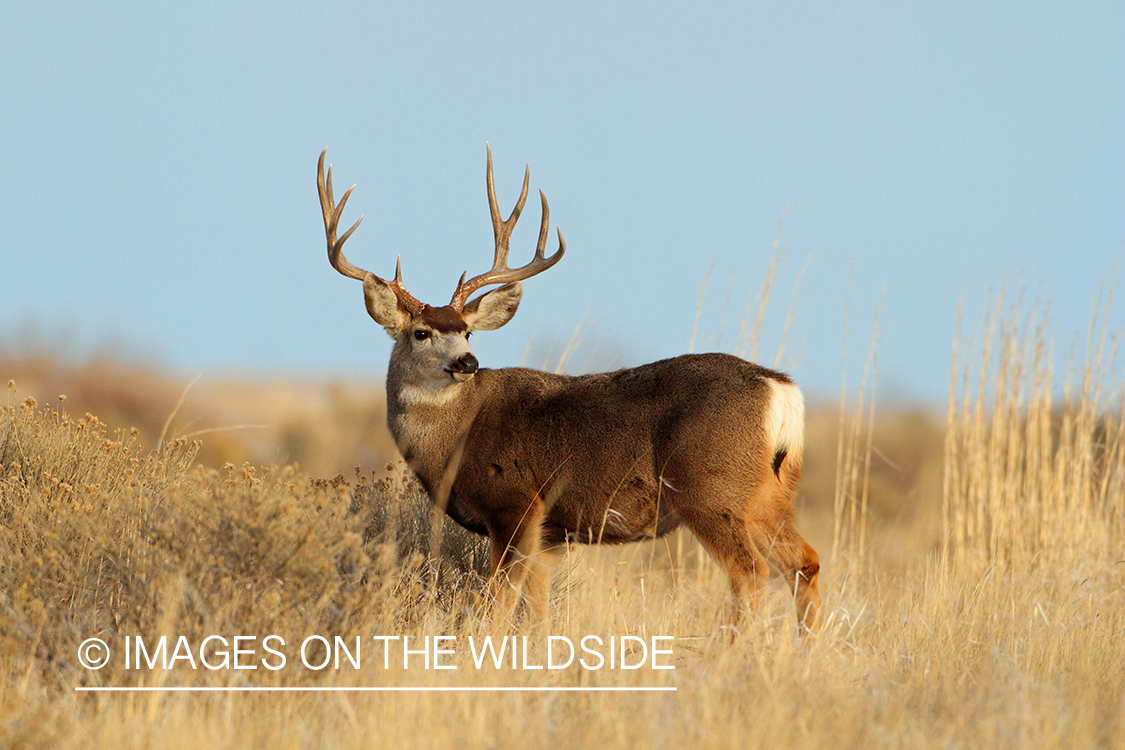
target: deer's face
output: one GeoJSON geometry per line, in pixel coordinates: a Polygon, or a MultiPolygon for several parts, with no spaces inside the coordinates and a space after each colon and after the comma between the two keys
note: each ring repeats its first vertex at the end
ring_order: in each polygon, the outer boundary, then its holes
{"type": "Polygon", "coordinates": [[[463,318],[448,308],[436,308],[426,307],[421,315],[413,317],[400,332],[387,331],[396,339],[395,354],[396,362],[401,368],[404,382],[434,390],[439,390],[471,379],[477,371],[479,364],[468,343],[471,332],[463,318]]]}
{"type": "Polygon", "coordinates": [[[472,379],[480,366],[469,345],[469,337],[476,330],[493,330],[507,323],[517,310],[523,286],[516,282],[482,295],[459,311],[450,306],[437,308],[427,305],[415,315],[402,306],[395,295],[379,290],[379,279],[366,284],[368,310],[396,342],[392,356],[392,368],[402,384],[434,392],[447,390],[472,379]]]}

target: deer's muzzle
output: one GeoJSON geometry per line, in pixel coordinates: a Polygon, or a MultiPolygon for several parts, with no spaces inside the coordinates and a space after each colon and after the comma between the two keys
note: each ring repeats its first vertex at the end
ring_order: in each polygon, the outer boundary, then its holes
{"type": "Polygon", "coordinates": [[[457,376],[471,376],[479,369],[479,363],[476,357],[472,353],[468,353],[455,360],[446,368],[457,380],[465,379],[457,376]]]}

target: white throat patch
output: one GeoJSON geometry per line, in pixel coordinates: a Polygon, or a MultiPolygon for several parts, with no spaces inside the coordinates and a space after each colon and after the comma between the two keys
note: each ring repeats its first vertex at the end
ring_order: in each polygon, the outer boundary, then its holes
{"type": "Polygon", "coordinates": [[[453,400],[457,395],[460,383],[455,381],[451,381],[445,384],[431,386],[417,385],[402,385],[397,396],[404,405],[443,405],[453,400]]]}

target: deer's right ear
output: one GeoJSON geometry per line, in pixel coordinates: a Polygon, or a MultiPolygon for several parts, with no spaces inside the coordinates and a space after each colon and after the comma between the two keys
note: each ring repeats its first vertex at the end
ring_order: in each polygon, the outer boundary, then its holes
{"type": "Polygon", "coordinates": [[[364,293],[366,306],[370,315],[377,323],[383,327],[392,338],[396,338],[410,321],[411,313],[403,306],[399,297],[389,283],[371,273],[367,273],[363,281],[364,293]]]}

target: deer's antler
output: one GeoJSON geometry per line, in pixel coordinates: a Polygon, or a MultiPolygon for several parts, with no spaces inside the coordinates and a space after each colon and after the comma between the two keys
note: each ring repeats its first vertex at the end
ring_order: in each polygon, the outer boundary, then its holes
{"type": "Polygon", "coordinates": [[[342,275],[362,281],[369,275],[374,277],[388,284],[404,308],[414,315],[420,314],[424,305],[410,294],[402,284],[400,259],[396,263],[396,272],[394,280],[390,282],[352,264],[342,252],[343,245],[363,220],[363,215],[337,240],[337,231],[342,212],[355,184],[346,191],[338,204],[334,203],[332,184],[332,169],[330,164],[326,176],[324,169],[324,161],[327,148],[319,156],[318,165],[317,185],[325,226],[328,256],[331,264],[342,275]]]}
{"type": "Polygon", "coordinates": [[[566,246],[560,229],[558,230],[559,248],[552,256],[546,257],[544,253],[549,227],[549,209],[544,193],[540,191],[542,206],[542,219],[535,257],[527,265],[514,269],[507,267],[510,236],[525,204],[529,182],[529,167],[525,169],[525,176],[520,197],[506,222],[501,220],[494,187],[492,160],[490,147],[486,143],[487,155],[487,188],[495,239],[494,263],[491,270],[466,281],[463,273],[449,305],[456,310],[462,311],[469,295],[486,285],[507,283],[527,279],[548,269],[561,260],[566,246]]]}

